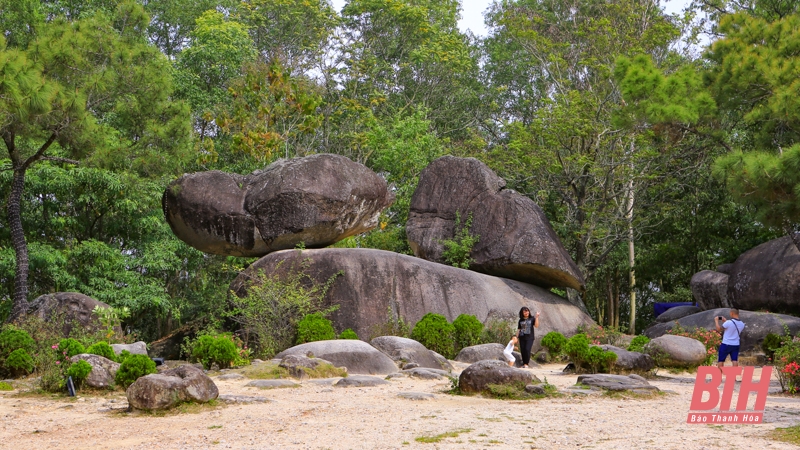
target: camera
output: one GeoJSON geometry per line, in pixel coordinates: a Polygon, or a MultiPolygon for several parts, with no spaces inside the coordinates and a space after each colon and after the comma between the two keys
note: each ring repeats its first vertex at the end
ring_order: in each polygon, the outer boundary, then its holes
{"type": "Polygon", "coordinates": [[[716,317],[720,320],[724,320],[724,318],[725,317],[721,316],[716,317]]]}

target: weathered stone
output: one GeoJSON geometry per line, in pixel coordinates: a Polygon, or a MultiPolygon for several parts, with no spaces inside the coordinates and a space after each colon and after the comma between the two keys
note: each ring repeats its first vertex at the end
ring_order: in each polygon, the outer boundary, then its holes
{"type": "Polygon", "coordinates": [[[733,267],[733,264],[722,264],[717,266],[716,271],[720,273],[722,273],[728,275],[733,267]]]}
{"type": "Polygon", "coordinates": [[[665,334],[650,341],[645,347],[644,351],[652,357],[658,365],[670,367],[686,367],[697,366],[703,363],[707,357],[707,351],[703,343],[694,339],[682,336],[672,335],[665,334]]]}
{"type": "Polygon", "coordinates": [[[291,354],[282,358],[279,366],[287,369],[291,376],[300,379],[306,379],[310,378],[306,370],[303,369],[314,369],[323,364],[333,365],[330,362],[319,358],[310,358],[304,355],[291,354]]]}
{"type": "Polygon", "coordinates": [[[650,385],[647,381],[640,377],[608,374],[591,374],[589,375],[579,375],[577,383],[612,391],[621,391],[630,390],[638,393],[659,391],[656,386],[650,385]]]}
{"type": "Polygon", "coordinates": [[[800,252],[790,237],[786,236],[762,244],[740,255],[730,271],[727,294],[730,306],[751,311],[761,310],[796,315],[800,314],[800,252]]]}
{"type": "Polygon", "coordinates": [[[231,289],[239,296],[245,296],[250,282],[257,282],[259,271],[279,276],[290,276],[302,268],[314,282],[323,284],[336,274],[343,271],[332,283],[326,295],[326,305],[339,305],[339,309],[330,316],[336,329],[352,328],[360,336],[369,336],[374,329],[386,323],[389,308],[395,317],[399,316],[409,323],[416,323],[428,312],[442,314],[451,322],[461,313],[474,315],[484,323],[489,317],[506,318],[515,329],[520,307],[525,306],[542,313],[541,327],[537,329],[533,350],[538,350],[542,336],[551,331],[558,331],[570,337],[579,326],[594,324],[591,318],[567,300],[537,286],[460,269],[396,253],[371,249],[349,249],[330,248],[302,251],[290,250],[272,253],[252,264],[231,283],[231,289]]]}
{"type": "Polygon", "coordinates": [[[709,270],[704,270],[693,275],[690,284],[693,296],[698,305],[701,310],[730,307],[727,293],[728,289],[729,275],[722,273],[709,270]]]}
{"type": "Polygon", "coordinates": [[[431,400],[435,398],[434,394],[429,393],[415,392],[402,392],[398,394],[398,398],[399,397],[411,400],[423,401],[426,400],[431,400]]]}
{"type": "Polygon", "coordinates": [[[245,385],[247,387],[255,387],[263,389],[290,388],[299,387],[300,385],[292,380],[282,379],[269,379],[265,380],[254,380],[250,382],[245,385]]]}
{"type": "Polygon", "coordinates": [[[334,386],[339,387],[370,387],[382,385],[389,384],[389,382],[383,379],[376,377],[360,375],[354,376],[349,376],[338,381],[334,386]]]}
{"type": "Polygon", "coordinates": [[[673,307],[656,317],[656,322],[666,322],[676,320],[689,315],[694,314],[701,311],[701,308],[696,306],[687,305],[681,306],[673,307]]]}
{"type": "Polygon", "coordinates": [[[433,369],[416,368],[412,369],[405,370],[402,372],[413,378],[429,380],[439,379],[443,378],[443,375],[439,373],[435,373],[433,369]]]}
{"type": "Polygon", "coordinates": [[[442,241],[455,237],[455,221],[459,213],[462,227],[468,216],[472,216],[471,234],[479,236],[479,240],[472,249],[470,256],[474,261],[470,266],[471,270],[522,281],[544,287],[568,287],[582,291],[584,284],[583,276],[560,241],[540,207],[529,198],[505,187],[506,183],[484,164],[476,159],[445,156],[434,161],[421,172],[418,186],[412,198],[406,229],[409,243],[416,256],[444,264],[442,241]]]}
{"type": "Polygon", "coordinates": [[[440,369],[452,370],[453,368],[445,358],[443,362],[437,358],[435,352],[429,350],[423,345],[415,340],[407,338],[395,336],[381,336],[373,339],[370,344],[374,347],[388,356],[402,368],[409,369],[416,367],[440,369]]]}
{"type": "Polygon", "coordinates": [[[525,386],[525,391],[530,394],[537,395],[544,395],[546,392],[543,384],[530,384],[525,386]]]}
{"type": "Polygon", "coordinates": [[[256,171],[246,176],[215,171],[187,174],[170,184],[165,191],[162,202],[166,219],[176,236],[191,246],[208,253],[236,256],[262,256],[272,251],[293,248],[301,242],[307,247],[323,247],[345,238],[367,231],[377,226],[379,213],[393,202],[393,195],[388,191],[386,181],[365,166],[340,155],[317,154],[301,158],[277,161],[263,170],[256,171]]]}
{"type": "Polygon", "coordinates": [[[510,367],[505,362],[494,360],[483,360],[475,363],[471,365],[462,372],[459,377],[459,387],[462,392],[467,393],[477,393],[485,391],[490,383],[500,385],[518,383],[524,385],[540,383],[540,380],[529,371],[510,367]]]}
{"type": "Polygon", "coordinates": [[[190,402],[205,403],[218,397],[219,392],[213,381],[200,370],[189,364],[157,374],[150,374],[138,379],[128,387],[126,394],[130,406],[135,409],[150,410],[168,409],[184,402],[190,402]]]}
{"type": "Polygon", "coordinates": [[[246,377],[244,375],[237,373],[228,373],[230,374],[226,374],[218,376],[218,379],[223,380],[238,380],[243,379],[246,377]]]}
{"type": "MultiPolygon", "coordinates": [[[[71,334],[73,326],[77,324],[86,332],[91,333],[99,331],[105,331],[105,327],[93,311],[96,307],[111,308],[108,304],[96,300],[81,293],[69,292],[59,292],[39,296],[30,303],[28,309],[28,315],[35,316],[49,323],[57,323],[60,327],[62,333],[65,337],[71,334]]],[[[113,331],[121,335],[122,331],[120,327],[116,326],[113,331]]]]}
{"type": "MultiPolygon", "coordinates": [[[[800,334],[800,318],[781,314],[756,312],[740,310],[740,318],[746,325],[740,336],[740,351],[760,350],[763,341],[767,334],[771,333],[781,335],[785,334],[784,325],[788,327],[790,334],[795,335],[800,334]]],[[[677,321],[656,324],[646,329],[643,334],[651,338],[664,335],[678,323],[685,329],[703,328],[709,330],[715,330],[714,317],[719,315],[730,319],[730,308],[719,308],[698,313],[684,317],[677,321]]]]}
{"type": "Polygon", "coordinates": [[[75,363],[80,360],[84,360],[92,366],[92,370],[85,381],[85,385],[94,388],[106,388],[113,384],[115,379],[116,373],[121,365],[102,356],[91,354],[79,354],[72,357],[70,362],[75,363]]]}
{"type": "Polygon", "coordinates": [[[304,356],[310,353],[315,357],[323,359],[338,367],[346,367],[349,374],[385,375],[397,371],[397,367],[390,358],[365,342],[358,340],[327,340],[307,343],[292,347],[278,354],[276,358],[284,358],[290,355],[299,355],[304,356]]]}
{"type": "MultiPolygon", "coordinates": [[[[473,363],[483,360],[497,360],[507,362],[503,352],[505,347],[501,344],[497,343],[490,343],[486,344],[480,344],[463,348],[456,357],[455,360],[460,362],[473,363]]],[[[521,355],[518,351],[513,351],[512,354],[515,358],[515,362],[514,367],[521,368],[523,365],[521,355]]],[[[535,367],[539,366],[536,362],[531,361],[528,367],[535,367]]]]}
{"type": "Polygon", "coordinates": [[[111,344],[111,346],[114,351],[116,355],[120,355],[123,351],[127,351],[131,354],[138,354],[148,356],[147,348],[147,344],[143,341],[139,341],[131,344],[111,344]]]}
{"type": "Polygon", "coordinates": [[[264,397],[256,396],[235,395],[229,394],[222,394],[224,395],[219,395],[218,400],[224,403],[233,404],[242,404],[263,403],[267,403],[272,401],[264,397]]]}
{"type": "Polygon", "coordinates": [[[617,371],[628,372],[632,371],[641,372],[647,372],[651,370],[655,367],[654,361],[649,355],[637,352],[633,352],[617,347],[610,345],[601,345],[600,347],[606,351],[612,351],[618,356],[613,368],[613,371],[617,371]]]}
{"type": "Polygon", "coordinates": [[[187,324],[170,333],[170,334],[150,343],[149,350],[149,354],[155,357],[160,357],[166,360],[179,360],[181,356],[181,346],[187,338],[194,339],[198,330],[198,325],[194,324],[187,324]]]}

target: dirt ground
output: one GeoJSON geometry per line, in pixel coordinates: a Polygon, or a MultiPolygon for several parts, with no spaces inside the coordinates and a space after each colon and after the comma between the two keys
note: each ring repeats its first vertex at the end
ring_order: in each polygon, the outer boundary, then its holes
{"type": "MultiPolygon", "coordinates": [[[[482,448],[545,449],[587,448],[596,449],[788,449],[797,447],[765,437],[773,429],[800,423],[800,399],[771,394],[767,401],[763,425],[703,425],[686,423],[695,375],[661,373],[652,383],[668,393],[647,398],[627,398],[623,396],[578,395],[522,401],[508,401],[447,394],[449,380],[430,381],[407,378],[392,378],[387,386],[346,388],[306,381],[299,387],[266,390],[246,386],[248,379],[226,380],[213,377],[222,394],[266,397],[266,403],[195,406],[167,414],[127,413],[124,393],[83,393],[78,398],[50,397],[13,391],[0,393],[0,447],[11,449],[329,449],[482,448]],[[433,393],[430,400],[411,400],[398,395],[409,392],[433,393]],[[438,435],[440,441],[429,443],[418,440],[435,440],[438,435]]],[[[562,389],[575,384],[577,376],[561,374],[562,365],[546,365],[531,371],[562,389]]]]}

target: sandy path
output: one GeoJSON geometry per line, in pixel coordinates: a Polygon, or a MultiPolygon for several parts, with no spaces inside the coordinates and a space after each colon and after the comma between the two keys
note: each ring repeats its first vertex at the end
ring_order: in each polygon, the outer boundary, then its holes
{"type": "MultiPolygon", "coordinates": [[[[767,401],[764,425],[691,425],[685,423],[692,393],[693,375],[665,375],[670,378],[650,382],[674,393],[649,399],[627,399],[592,396],[520,401],[505,401],[445,394],[450,382],[395,378],[388,385],[360,388],[337,388],[305,382],[298,388],[267,390],[244,387],[248,380],[215,380],[221,393],[268,397],[269,403],[223,406],[214,410],[161,416],[112,411],[127,404],[121,393],[103,396],[86,395],[77,400],[16,395],[12,392],[0,394],[0,447],[20,449],[187,449],[226,448],[241,449],[328,448],[332,449],[473,448],[557,449],[568,448],[619,449],[787,449],[796,447],[764,438],[768,430],[797,424],[800,420],[800,399],[772,396],[767,401]],[[418,443],[415,438],[468,429],[437,443],[418,443]],[[402,392],[426,392],[435,394],[434,400],[416,401],[398,397],[402,392]]],[[[576,375],[560,375],[561,365],[549,365],[533,370],[536,375],[561,388],[575,384],[576,375]]]]}

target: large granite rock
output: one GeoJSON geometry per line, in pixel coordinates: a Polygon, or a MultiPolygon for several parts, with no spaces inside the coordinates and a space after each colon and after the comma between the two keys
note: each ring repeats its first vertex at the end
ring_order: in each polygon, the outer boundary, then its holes
{"type": "MultiPolygon", "coordinates": [[[[93,311],[95,307],[110,308],[108,304],[96,300],[81,293],[69,292],[59,292],[40,296],[31,302],[28,308],[28,315],[34,315],[45,321],[58,323],[64,336],[69,336],[74,325],[78,325],[89,333],[106,330],[93,311]]],[[[114,330],[121,335],[122,329],[117,326],[114,330]]]]}
{"type": "MultiPolygon", "coordinates": [[[[800,333],[800,318],[781,314],[756,312],[740,310],[740,319],[747,325],[741,333],[741,351],[760,350],[763,341],[767,334],[771,333],[781,335],[785,334],[784,325],[786,325],[793,336],[800,333]]],[[[730,319],[729,308],[720,308],[706,311],[681,318],[677,321],[658,323],[646,329],[643,334],[651,338],[655,338],[664,335],[678,323],[685,329],[698,328],[704,328],[710,330],[715,330],[714,317],[719,315],[730,319]]]]}
{"type": "Polygon", "coordinates": [[[148,410],[157,410],[168,409],[184,402],[192,402],[205,403],[218,397],[219,391],[214,383],[202,370],[190,365],[184,365],[177,368],[168,370],[158,374],[150,374],[138,379],[128,387],[126,394],[129,404],[133,409],[148,410]]]}
{"type": "Polygon", "coordinates": [[[800,253],[790,237],[786,236],[762,244],[740,255],[731,269],[727,286],[727,295],[731,306],[752,311],[761,310],[795,315],[800,314],[800,253]]]}
{"type": "Polygon", "coordinates": [[[291,376],[300,379],[306,379],[311,378],[305,369],[315,369],[319,366],[325,364],[332,365],[329,361],[318,358],[309,358],[308,356],[296,354],[292,354],[284,357],[279,364],[279,367],[285,368],[291,376]]]}
{"type": "Polygon", "coordinates": [[[505,384],[517,384],[526,385],[539,382],[541,381],[528,370],[514,368],[510,367],[504,362],[495,360],[487,360],[474,363],[462,371],[459,377],[459,387],[462,392],[467,393],[480,393],[487,389],[488,384],[504,385],[505,384]]]}
{"type": "Polygon", "coordinates": [[[731,306],[727,295],[729,276],[724,273],[708,270],[704,270],[692,276],[690,283],[693,296],[698,305],[701,310],[706,310],[718,308],[728,308],[731,306]]]}
{"type": "Polygon", "coordinates": [[[146,343],[142,341],[138,341],[130,344],[111,344],[111,346],[114,351],[116,355],[120,355],[123,351],[127,351],[131,354],[139,354],[143,355],[148,356],[147,347],[146,343]]]}
{"type": "Polygon", "coordinates": [[[606,374],[590,374],[586,375],[580,375],[576,383],[611,391],[632,391],[637,393],[656,392],[660,390],[657,387],[650,384],[642,377],[634,374],[629,376],[606,374]]]}
{"type": "Polygon", "coordinates": [[[704,344],[697,340],[688,337],[665,334],[650,341],[645,347],[644,352],[652,356],[658,365],[668,367],[688,367],[697,366],[703,363],[707,357],[707,351],[704,344]]]}
{"type": "Polygon", "coordinates": [[[659,315],[656,319],[657,322],[667,322],[677,320],[679,319],[701,311],[702,309],[696,306],[685,305],[687,306],[679,306],[671,308],[659,315]]]}
{"type": "Polygon", "coordinates": [[[385,375],[396,372],[398,368],[390,358],[367,343],[359,340],[325,340],[302,344],[289,348],[278,354],[275,358],[282,359],[290,355],[308,356],[325,360],[338,367],[346,367],[349,374],[385,375]]]}
{"type": "Polygon", "coordinates": [[[318,154],[306,157],[277,161],[263,170],[256,171],[246,176],[215,171],[187,174],[170,184],[165,191],[162,202],[166,219],[176,236],[193,247],[208,253],[236,256],[262,256],[272,251],[291,248],[302,242],[307,247],[322,247],[377,227],[379,213],[393,202],[393,195],[388,191],[386,181],[365,166],[340,155],[318,154]]]}
{"type": "Polygon", "coordinates": [[[611,371],[618,372],[647,372],[651,370],[655,367],[654,361],[649,355],[637,352],[634,352],[611,345],[600,345],[601,348],[606,351],[611,351],[617,355],[617,359],[611,371]]]}
{"type": "Polygon", "coordinates": [[[568,287],[582,291],[584,284],[582,275],[552,228],[541,208],[529,198],[505,187],[506,183],[484,164],[476,159],[445,156],[432,162],[421,174],[418,186],[412,198],[406,229],[409,243],[416,256],[444,264],[442,240],[454,238],[456,213],[460,214],[462,225],[472,213],[471,234],[481,237],[469,256],[475,260],[470,269],[494,275],[518,280],[544,287],[568,287]]]}
{"type": "Polygon", "coordinates": [[[259,271],[272,274],[290,274],[302,267],[312,280],[318,283],[324,283],[337,273],[344,272],[331,284],[326,297],[327,304],[340,306],[331,316],[337,329],[353,328],[359,336],[370,336],[373,330],[387,321],[387,310],[414,325],[428,312],[441,314],[451,321],[462,313],[475,315],[483,323],[489,316],[507,318],[515,330],[519,310],[523,306],[542,313],[533,351],[539,350],[541,337],[551,331],[557,331],[572,336],[580,325],[594,324],[591,318],[567,300],[540,287],[435,263],[411,256],[373,249],[346,249],[330,248],[303,251],[291,250],[272,253],[253,263],[235,279],[231,286],[236,295],[245,296],[249,282],[257,282],[259,271]]]}
{"type": "Polygon", "coordinates": [[[450,370],[454,370],[446,359],[443,363],[436,357],[434,353],[416,340],[395,336],[381,336],[373,339],[370,343],[374,347],[388,356],[402,368],[409,364],[415,364],[415,367],[450,370]]]}
{"type": "MultiPolygon", "coordinates": [[[[455,359],[455,361],[473,364],[482,360],[497,360],[507,362],[503,352],[505,348],[502,344],[496,343],[488,343],[486,344],[479,344],[461,349],[455,359]]],[[[519,352],[511,352],[515,358],[515,367],[522,367],[522,360],[519,352]]],[[[535,362],[530,365],[535,365],[535,362]]]]}
{"type": "Polygon", "coordinates": [[[87,378],[84,382],[86,386],[94,388],[106,388],[114,384],[115,377],[120,365],[119,363],[112,361],[102,356],[91,354],[78,354],[70,358],[71,362],[75,363],[81,360],[85,361],[91,365],[92,369],[87,378]]]}

